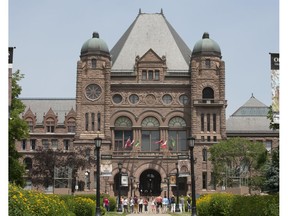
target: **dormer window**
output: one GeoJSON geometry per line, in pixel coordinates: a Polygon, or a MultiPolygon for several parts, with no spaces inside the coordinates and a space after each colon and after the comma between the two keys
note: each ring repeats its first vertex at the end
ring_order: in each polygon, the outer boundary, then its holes
{"type": "Polygon", "coordinates": [[[54,133],[55,131],[55,122],[53,118],[48,118],[46,121],[46,132],[49,133],[54,133]]]}
{"type": "Polygon", "coordinates": [[[33,132],[34,128],[33,121],[31,118],[27,118],[26,121],[28,125],[29,129],[29,132],[33,132]]]}
{"type": "Polygon", "coordinates": [[[148,70],[148,73],[147,70],[142,70],[142,80],[159,80],[160,75],[160,71],[158,70],[148,70]]]}
{"type": "Polygon", "coordinates": [[[68,133],[74,133],[75,131],[75,119],[74,118],[70,118],[67,122],[68,133]]]}

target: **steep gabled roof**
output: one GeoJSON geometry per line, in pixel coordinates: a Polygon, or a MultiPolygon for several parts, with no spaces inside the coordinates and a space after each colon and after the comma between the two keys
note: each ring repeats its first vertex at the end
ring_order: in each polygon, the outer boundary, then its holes
{"type": "Polygon", "coordinates": [[[164,16],[163,13],[156,13],[150,14],[144,13],[140,13],[135,20],[112,49],[110,53],[112,58],[112,72],[133,70],[136,56],[139,55],[140,57],[146,53],[149,49],[153,49],[161,58],[164,54],[166,56],[168,71],[188,71],[191,52],[189,48],[174,29],[169,23],[164,16]]]}
{"type": "Polygon", "coordinates": [[[41,124],[43,120],[43,115],[47,113],[51,109],[58,117],[58,124],[63,124],[65,120],[65,115],[68,114],[69,110],[73,109],[74,111],[76,108],[76,101],[75,99],[61,98],[23,98],[19,99],[23,102],[26,107],[24,113],[29,109],[36,115],[38,125],[39,124],[41,124]]]}

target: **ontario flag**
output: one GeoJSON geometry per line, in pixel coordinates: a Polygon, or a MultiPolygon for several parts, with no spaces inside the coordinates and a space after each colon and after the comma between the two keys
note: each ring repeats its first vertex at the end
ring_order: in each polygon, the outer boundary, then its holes
{"type": "Polygon", "coordinates": [[[129,137],[126,142],[124,146],[126,148],[131,147],[133,145],[134,141],[133,139],[132,143],[130,138],[131,137],[129,137]]]}
{"type": "Polygon", "coordinates": [[[175,147],[176,142],[175,141],[173,137],[171,137],[170,144],[170,146],[175,147]]]}
{"type": "Polygon", "coordinates": [[[166,148],[167,146],[167,140],[161,144],[160,147],[161,148],[166,148]]]}
{"type": "Polygon", "coordinates": [[[140,141],[139,140],[137,141],[136,142],[134,146],[136,147],[140,145],[140,141]]]}

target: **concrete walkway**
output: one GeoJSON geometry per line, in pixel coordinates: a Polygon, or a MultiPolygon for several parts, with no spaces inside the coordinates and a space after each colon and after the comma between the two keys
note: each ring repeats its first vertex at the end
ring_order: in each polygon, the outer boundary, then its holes
{"type": "Polygon", "coordinates": [[[158,213],[160,214],[152,213],[140,213],[142,214],[138,213],[140,214],[136,213],[132,213],[134,214],[128,214],[128,216],[171,216],[170,214],[166,214],[158,213]]]}

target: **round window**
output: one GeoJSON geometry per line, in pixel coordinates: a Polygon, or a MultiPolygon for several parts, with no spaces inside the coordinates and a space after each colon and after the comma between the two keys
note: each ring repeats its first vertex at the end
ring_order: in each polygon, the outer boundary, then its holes
{"type": "Polygon", "coordinates": [[[181,95],[179,98],[180,103],[184,105],[187,105],[189,103],[189,99],[187,95],[181,95]]]}
{"type": "Polygon", "coordinates": [[[96,84],[89,84],[85,89],[85,93],[87,98],[91,100],[95,100],[100,97],[100,96],[102,92],[102,90],[100,86],[96,84]]]}
{"type": "Polygon", "coordinates": [[[133,94],[129,96],[129,99],[132,104],[134,104],[138,103],[139,99],[138,95],[134,94],[133,94]]]}
{"type": "Polygon", "coordinates": [[[172,96],[168,94],[165,94],[162,98],[164,104],[170,104],[172,101],[172,96]]]}
{"type": "Polygon", "coordinates": [[[121,103],[122,99],[122,96],[119,94],[115,94],[113,97],[113,102],[117,104],[121,103]]]}

